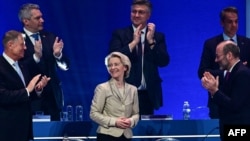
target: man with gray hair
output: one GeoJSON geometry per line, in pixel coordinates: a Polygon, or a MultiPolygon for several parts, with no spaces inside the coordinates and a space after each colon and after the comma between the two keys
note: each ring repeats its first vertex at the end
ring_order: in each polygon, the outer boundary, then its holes
{"type": "Polygon", "coordinates": [[[34,114],[37,111],[43,111],[45,115],[50,115],[52,121],[56,120],[60,120],[60,112],[63,106],[63,95],[61,87],[61,83],[56,73],[56,69],[59,68],[64,71],[67,71],[69,68],[69,61],[63,52],[62,53],[64,44],[63,41],[53,34],[53,33],[45,31],[43,28],[44,21],[42,13],[41,13],[39,5],[29,3],[22,5],[19,11],[18,15],[19,19],[23,25],[23,33],[25,33],[27,37],[25,40],[26,48],[24,57],[20,61],[24,62],[31,61],[33,65],[28,66],[33,68],[31,74],[33,75],[40,74],[44,74],[52,78],[48,85],[44,90],[40,97],[32,102],[32,108],[34,114]]]}
{"type": "Polygon", "coordinates": [[[32,78],[30,75],[29,70],[27,66],[28,65],[18,61],[24,56],[24,52],[26,49],[24,42],[24,37],[22,33],[14,30],[9,30],[11,31],[6,32],[2,40],[4,48],[3,56],[0,56],[0,118],[0,141],[27,141],[34,138],[33,137],[32,118],[30,101],[36,98],[42,91],[42,90],[47,84],[50,79],[46,76],[42,76],[41,74],[38,74],[32,78]]]}
{"type": "MultiPolygon", "coordinates": [[[[219,69],[219,67],[218,63],[214,62],[216,55],[215,56],[216,47],[219,43],[225,40],[230,40],[236,43],[239,47],[241,51],[240,54],[240,58],[242,62],[244,62],[245,65],[250,68],[250,39],[241,35],[237,34],[238,30],[238,21],[239,23],[238,11],[236,7],[229,6],[221,10],[220,14],[219,15],[220,20],[220,24],[224,32],[220,34],[208,39],[204,42],[203,50],[201,56],[200,62],[198,70],[198,77],[201,79],[203,76],[203,72],[208,71],[214,75],[214,76],[223,73],[223,71],[219,69]]],[[[209,92],[208,94],[208,101],[207,105],[209,109],[209,116],[212,120],[213,119],[219,118],[218,108],[211,98],[209,92]]]]}

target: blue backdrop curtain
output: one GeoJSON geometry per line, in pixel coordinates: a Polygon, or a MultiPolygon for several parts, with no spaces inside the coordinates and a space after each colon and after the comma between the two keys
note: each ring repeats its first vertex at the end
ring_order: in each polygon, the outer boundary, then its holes
{"type": "MultiPolygon", "coordinates": [[[[1,0],[0,11],[0,21],[1,23],[0,32],[2,36],[7,30],[13,29],[18,30],[22,30],[22,26],[18,19],[17,15],[20,5],[28,2],[39,4],[45,21],[45,29],[53,32],[63,39],[65,45],[64,50],[71,61],[71,68],[66,72],[58,72],[62,81],[65,100],[65,105],[69,104],[74,106],[79,104],[83,105],[85,111],[84,118],[89,120],[89,110],[95,86],[100,83],[106,81],[108,77],[107,71],[104,65],[104,58],[107,54],[108,45],[112,32],[114,29],[130,25],[130,0],[99,0],[95,1],[87,0],[11,0],[7,1],[1,0]]],[[[199,63],[204,40],[222,32],[219,21],[219,13],[221,9],[227,6],[236,6],[239,10],[239,34],[244,35],[246,34],[245,6],[247,1],[241,0],[204,0],[200,1],[194,0],[152,0],[153,6],[153,12],[150,21],[156,23],[156,29],[166,34],[166,40],[171,59],[169,66],[160,69],[160,73],[163,79],[164,107],[155,112],[158,114],[173,114],[175,120],[182,118],[182,105],[185,100],[189,101],[192,109],[197,109],[197,107],[206,107],[207,97],[207,93],[201,86],[197,73],[199,63]]],[[[207,118],[207,114],[205,110],[202,115],[194,110],[193,115],[191,113],[191,118],[207,118]]]]}

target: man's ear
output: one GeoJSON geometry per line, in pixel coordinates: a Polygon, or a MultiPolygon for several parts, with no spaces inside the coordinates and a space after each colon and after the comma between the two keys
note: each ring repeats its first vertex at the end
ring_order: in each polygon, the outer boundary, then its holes
{"type": "Polygon", "coordinates": [[[15,42],[11,40],[7,42],[7,46],[8,48],[12,48],[12,47],[14,43],[15,42]]]}
{"type": "Polygon", "coordinates": [[[29,20],[27,19],[23,19],[22,21],[24,25],[27,25],[29,20]]]}
{"type": "Polygon", "coordinates": [[[228,52],[226,55],[227,59],[231,60],[232,58],[232,52],[228,52]]]}

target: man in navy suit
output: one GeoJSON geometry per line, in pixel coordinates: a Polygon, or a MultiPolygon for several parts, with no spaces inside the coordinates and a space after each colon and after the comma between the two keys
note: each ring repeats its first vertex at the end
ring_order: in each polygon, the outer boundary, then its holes
{"type": "Polygon", "coordinates": [[[43,111],[45,115],[50,115],[52,121],[56,120],[60,120],[60,112],[63,106],[63,95],[61,87],[61,83],[56,73],[57,67],[64,71],[68,70],[69,66],[69,61],[62,52],[63,48],[63,41],[56,37],[53,33],[43,30],[43,26],[44,20],[42,14],[40,10],[39,5],[33,4],[28,3],[21,6],[18,16],[23,25],[23,31],[26,35],[25,43],[27,47],[24,58],[20,60],[24,62],[29,61],[33,61],[34,66],[30,65],[32,75],[40,74],[44,74],[52,78],[46,87],[41,95],[38,99],[32,101],[32,109],[34,114],[37,111],[43,111]]]}
{"type": "Polygon", "coordinates": [[[222,70],[226,70],[230,75],[224,78],[220,76],[214,76],[209,72],[204,72],[202,79],[202,84],[204,88],[208,90],[213,101],[218,106],[219,114],[220,133],[222,141],[223,141],[228,134],[223,134],[225,126],[234,125],[242,126],[246,125],[250,126],[250,96],[250,69],[243,64],[240,59],[240,50],[238,46],[234,42],[230,41],[223,41],[217,46],[216,51],[216,57],[215,62],[217,62],[222,70]],[[223,82],[220,87],[219,86],[220,82],[223,82]],[[223,79],[220,81],[219,83],[219,79],[223,79]]]}
{"type": "Polygon", "coordinates": [[[26,48],[24,41],[23,33],[12,30],[5,33],[3,40],[4,51],[2,56],[0,56],[0,118],[0,141],[27,141],[33,138],[32,120],[31,107],[30,102],[41,94],[42,90],[50,79],[45,76],[41,77],[41,73],[37,75],[32,78],[29,73],[28,69],[27,64],[23,64],[17,60],[21,59],[24,55],[26,48]]]}
{"type": "MultiPolygon", "coordinates": [[[[240,58],[243,63],[248,67],[250,67],[250,39],[243,36],[237,34],[238,28],[238,12],[236,8],[234,7],[227,7],[221,11],[220,15],[220,19],[221,25],[223,29],[223,33],[211,38],[206,40],[204,43],[204,45],[201,57],[200,64],[198,70],[198,75],[200,79],[202,78],[204,71],[208,71],[214,75],[214,76],[223,74],[223,70],[219,70],[219,64],[215,62],[214,61],[216,56],[215,55],[216,46],[221,42],[225,40],[231,40],[233,41],[239,46],[240,50],[240,58]]],[[[209,114],[210,118],[217,118],[219,117],[218,112],[218,108],[216,104],[211,100],[210,94],[208,94],[208,102],[209,114]]]]}
{"type": "Polygon", "coordinates": [[[132,64],[130,76],[126,79],[128,83],[134,85],[138,88],[139,104],[140,115],[153,115],[155,109],[159,109],[163,105],[162,88],[161,84],[162,80],[160,77],[158,70],[158,67],[164,67],[168,65],[170,58],[167,50],[164,33],[156,32],[154,23],[147,23],[151,15],[152,5],[148,0],[134,0],[131,6],[131,19],[132,25],[121,29],[116,30],[113,32],[111,42],[110,40],[109,52],[118,51],[128,56],[132,64]]]}

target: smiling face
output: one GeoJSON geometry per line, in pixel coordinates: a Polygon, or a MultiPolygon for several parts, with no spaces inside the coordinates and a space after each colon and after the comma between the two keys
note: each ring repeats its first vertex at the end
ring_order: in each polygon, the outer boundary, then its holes
{"type": "Polygon", "coordinates": [[[141,5],[137,4],[132,6],[131,7],[131,15],[130,17],[132,22],[135,27],[139,26],[140,24],[144,25],[141,27],[145,27],[147,25],[147,21],[149,20],[151,13],[151,12],[148,6],[144,5],[141,5]]]}
{"type": "Polygon", "coordinates": [[[26,49],[24,38],[20,32],[17,37],[17,38],[14,39],[7,42],[5,49],[6,54],[10,57],[15,61],[16,61],[24,57],[24,52],[26,49]]]}
{"type": "Polygon", "coordinates": [[[118,57],[111,57],[108,61],[108,71],[112,78],[119,80],[123,80],[124,78],[125,73],[127,69],[125,66],[126,65],[123,65],[120,58],[118,57]]]}

